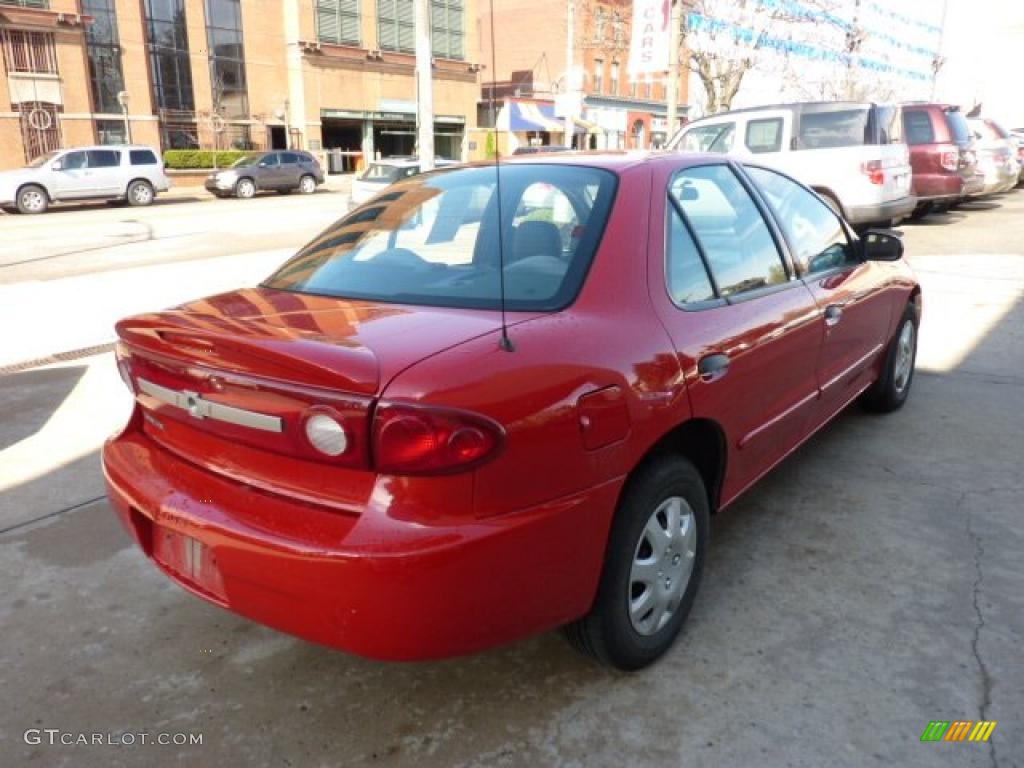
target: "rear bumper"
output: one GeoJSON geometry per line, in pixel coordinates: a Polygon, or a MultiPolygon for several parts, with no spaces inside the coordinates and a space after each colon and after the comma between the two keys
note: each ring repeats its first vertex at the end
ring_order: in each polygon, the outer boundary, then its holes
{"type": "Polygon", "coordinates": [[[972,182],[957,174],[914,174],[914,190],[918,203],[933,202],[954,201],[966,194],[965,190],[972,182]]]}
{"type": "Polygon", "coordinates": [[[847,219],[851,224],[857,225],[902,218],[911,214],[917,206],[918,201],[915,196],[909,195],[902,198],[877,204],[860,206],[851,206],[846,209],[847,219]]]}
{"type": "Polygon", "coordinates": [[[165,574],[192,593],[256,621],[309,640],[365,656],[398,660],[434,658],[469,653],[552,628],[587,612],[596,592],[606,539],[621,480],[582,493],[510,515],[438,525],[403,520],[399,497],[401,484],[381,480],[380,492],[372,495],[388,508],[369,506],[359,515],[346,514],[270,494],[263,494],[185,462],[130,428],[104,445],[103,462],[109,498],[133,539],[165,574]],[[215,564],[194,579],[160,560],[159,537],[184,537],[201,542],[215,564]]]}

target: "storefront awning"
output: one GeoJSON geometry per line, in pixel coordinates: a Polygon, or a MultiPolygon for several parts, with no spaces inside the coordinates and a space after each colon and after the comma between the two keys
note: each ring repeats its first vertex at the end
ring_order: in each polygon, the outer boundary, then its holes
{"type": "Polygon", "coordinates": [[[597,135],[604,133],[603,129],[596,124],[582,119],[583,118],[571,118],[574,125],[574,133],[578,134],[597,135]]]}
{"type": "Polygon", "coordinates": [[[509,130],[513,132],[526,132],[531,131],[564,133],[564,124],[554,117],[554,105],[529,102],[521,102],[509,101],[506,106],[508,110],[509,130]]]}

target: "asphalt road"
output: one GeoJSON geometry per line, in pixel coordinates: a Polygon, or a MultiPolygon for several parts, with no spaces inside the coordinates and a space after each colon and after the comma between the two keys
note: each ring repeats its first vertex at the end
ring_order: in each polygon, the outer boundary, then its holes
{"type": "Polygon", "coordinates": [[[925,310],[918,372],[909,404],[898,414],[879,418],[851,408],[713,523],[709,570],[687,627],[667,659],[633,676],[609,672],[579,658],[554,633],[469,658],[426,664],[384,664],[354,658],[278,634],[203,603],[168,582],[132,547],[103,500],[96,448],[124,417],[130,401],[107,355],[0,377],[0,688],[0,764],[33,766],[497,766],[1024,766],[1024,531],[1024,215],[1024,192],[999,201],[905,227],[907,248],[925,286],[925,310]],[[91,733],[202,733],[202,745],[67,746],[25,743],[23,733],[29,728],[91,733]],[[988,744],[919,742],[929,720],[998,720],[988,744]]]}

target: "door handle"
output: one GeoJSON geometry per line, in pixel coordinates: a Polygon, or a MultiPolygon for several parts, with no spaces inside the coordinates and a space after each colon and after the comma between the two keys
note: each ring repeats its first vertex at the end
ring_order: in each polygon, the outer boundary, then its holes
{"type": "Polygon", "coordinates": [[[842,319],[843,309],[840,305],[833,304],[826,307],[824,315],[826,325],[831,327],[837,325],[840,321],[842,319]]]}
{"type": "Polygon", "coordinates": [[[730,360],[729,356],[723,353],[715,353],[701,358],[698,363],[698,373],[701,379],[706,382],[712,382],[724,376],[728,371],[730,360]]]}

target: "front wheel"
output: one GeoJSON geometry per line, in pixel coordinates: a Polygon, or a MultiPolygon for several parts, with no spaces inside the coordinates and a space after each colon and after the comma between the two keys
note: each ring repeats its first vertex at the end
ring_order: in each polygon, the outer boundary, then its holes
{"type": "Polygon", "coordinates": [[[611,531],[598,594],[590,613],[564,628],[564,634],[574,647],[606,664],[624,670],[636,670],[651,664],[667,651],[676,638],[691,607],[701,579],[709,538],[709,502],[702,478],[690,461],[674,456],[664,456],[651,461],[632,478],[620,502],[611,531]]]}
{"type": "Polygon", "coordinates": [[[154,201],[155,194],[152,186],[147,181],[135,180],[127,187],[126,199],[131,206],[148,206],[154,201]]]}
{"type": "Polygon", "coordinates": [[[303,194],[313,194],[316,190],[316,181],[313,176],[305,175],[300,180],[298,190],[303,194]]]}
{"type": "Polygon", "coordinates": [[[39,214],[43,213],[48,209],[49,201],[46,191],[42,188],[38,186],[29,184],[23,187],[18,191],[16,203],[19,212],[25,214],[39,214]]]}
{"type": "Polygon", "coordinates": [[[249,199],[253,197],[256,190],[254,182],[251,179],[243,178],[236,183],[235,190],[236,197],[243,199],[249,199]]]}
{"type": "Polygon", "coordinates": [[[917,351],[918,321],[915,305],[911,302],[904,312],[896,332],[889,346],[882,371],[877,381],[863,395],[863,404],[870,410],[883,413],[897,410],[904,405],[908,397],[913,378],[917,351]]]}

